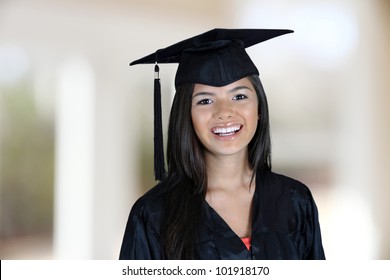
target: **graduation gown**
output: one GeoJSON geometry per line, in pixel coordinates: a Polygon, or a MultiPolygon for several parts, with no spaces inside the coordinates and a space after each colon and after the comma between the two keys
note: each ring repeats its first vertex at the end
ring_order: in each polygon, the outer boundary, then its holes
{"type": "MultiPolygon", "coordinates": [[[[316,204],[309,189],[303,184],[291,178],[271,172],[265,172],[256,176],[256,187],[253,199],[252,212],[252,225],[251,246],[249,251],[242,241],[231,229],[228,225],[208,203],[204,200],[204,208],[203,219],[197,235],[196,251],[197,259],[269,259],[273,260],[284,259],[325,259],[316,204]]],[[[120,253],[120,259],[164,259],[160,237],[160,228],[163,208],[162,195],[163,184],[159,184],[137,200],[131,209],[126,228],[120,253]]]]}

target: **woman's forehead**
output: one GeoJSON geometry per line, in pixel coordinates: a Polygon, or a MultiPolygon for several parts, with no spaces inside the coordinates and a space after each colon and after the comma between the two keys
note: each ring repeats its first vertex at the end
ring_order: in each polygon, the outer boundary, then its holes
{"type": "Polygon", "coordinates": [[[233,92],[239,89],[244,89],[246,88],[252,91],[254,91],[254,87],[250,81],[247,77],[241,79],[224,86],[218,87],[208,85],[200,84],[195,84],[194,87],[193,94],[196,94],[200,92],[207,92],[211,93],[216,92],[233,92]]]}

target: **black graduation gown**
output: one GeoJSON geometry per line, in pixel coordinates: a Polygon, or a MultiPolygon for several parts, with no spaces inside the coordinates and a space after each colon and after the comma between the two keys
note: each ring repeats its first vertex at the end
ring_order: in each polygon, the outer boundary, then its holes
{"type": "MultiPolygon", "coordinates": [[[[291,178],[271,172],[256,175],[256,189],[253,199],[251,249],[247,249],[242,241],[212,207],[205,201],[204,208],[203,222],[200,226],[196,247],[197,259],[215,259],[325,259],[316,204],[309,189],[303,184],[291,178]]],[[[161,221],[162,205],[161,190],[163,186],[159,184],[153,188],[138,200],[133,206],[129,216],[120,253],[120,259],[165,259],[161,248],[159,231],[161,221]]]]}

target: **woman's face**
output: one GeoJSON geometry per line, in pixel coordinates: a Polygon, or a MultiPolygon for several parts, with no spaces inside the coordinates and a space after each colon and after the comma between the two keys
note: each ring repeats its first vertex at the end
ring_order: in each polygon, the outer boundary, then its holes
{"type": "Polygon", "coordinates": [[[259,116],[258,107],[258,98],[255,90],[248,78],[244,78],[223,87],[216,87],[199,84],[195,84],[192,99],[191,115],[194,128],[196,134],[208,153],[215,155],[233,155],[239,153],[246,152],[249,143],[253,137],[256,131],[259,116]]]}

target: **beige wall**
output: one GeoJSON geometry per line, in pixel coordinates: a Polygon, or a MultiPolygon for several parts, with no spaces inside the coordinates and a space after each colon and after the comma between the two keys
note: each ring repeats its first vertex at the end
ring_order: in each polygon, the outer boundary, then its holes
{"type": "Polygon", "coordinates": [[[377,17],[378,21],[375,27],[377,30],[374,40],[377,41],[376,48],[373,52],[373,65],[375,76],[375,81],[372,89],[379,93],[377,101],[375,105],[378,111],[377,118],[377,130],[375,152],[378,161],[377,168],[378,182],[380,186],[375,195],[375,199],[376,211],[381,230],[381,248],[378,257],[385,259],[390,259],[390,242],[388,237],[390,236],[390,220],[388,217],[390,210],[389,206],[390,188],[390,174],[389,170],[390,164],[390,112],[389,108],[390,100],[390,81],[389,77],[390,69],[390,39],[387,35],[390,31],[390,2],[385,0],[378,1],[377,9],[377,17]]]}

